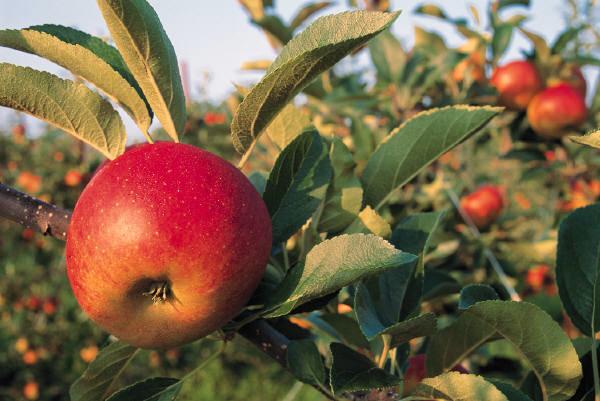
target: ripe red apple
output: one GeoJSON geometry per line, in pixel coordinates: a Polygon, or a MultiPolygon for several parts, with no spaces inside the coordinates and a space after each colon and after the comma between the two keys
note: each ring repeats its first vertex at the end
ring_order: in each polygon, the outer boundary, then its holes
{"type": "Polygon", "coordinates": [[[492,185],[483,185],[473,192],[465,196],[461,199],[460,206],[478,228],[481,229],[485,228],[495,221],[502,212],[504,205],[503,195],[499,187],[492,185]]]}
{"type": "Polygon", "coordinates": [[[193,341],[218,329],[237,314],[249,299],[262,277],[271,248],[271,223],[265,204],[248,179],[231,164],[211,153],[189,145],[161,142],[153,145],[147,144],[131,149],[98,171],[81,194],[73,213],[66,248],[67,273],[76,298],[88,316],[106,330],[127,343],[144,348],[171,348],[193,341]]]}
{"type": "Polygon", "coordinates": [[[547,88],[535,96],[530,103],[527,109],[527,116],[533,130],[542,137],[553,138],[559,138],[569,133],[569,128],[574,128],[580,125],[585,121],[587,114],[587,109],[584,99],[579,92],[570,85],[566,84],[560,84],[553,87],[547,88]]]}
{"type": "Polygon", "coordinates": [[[64,184],[70,187],[74,187],[78,186],[81,182],[83,178],[83,173],[82,175],[79,171],[72,169],[68,171],[67,172],[64,177],[64,184]]]}
{"type": "Polygon", "coordinates": [[[550,87],[565,83],[571,85],[575,89],[585,98],[587,90],[587,84],[584,76],[579,66],[575,64],[570,63],[561,68],[559,72],[555,75],[551,76],[547,81],[547,86],[550,87]]]}
{"type": "Polygon", "coordinates": [[[497,68],[493,73],[490,82],[498,91],[501,104],[513,110],[525,110],[532,99],[543,87],[543,83],[540,75],[536,67],[532,62],[526,61],[514,61],[497,68]]]}

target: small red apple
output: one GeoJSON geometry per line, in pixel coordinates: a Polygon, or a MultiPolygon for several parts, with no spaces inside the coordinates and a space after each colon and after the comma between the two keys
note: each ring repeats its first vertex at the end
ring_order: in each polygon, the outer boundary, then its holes
{"type": "Polygon", "coordinates": [[[37,400],[39,397],[39,387],[38,383],[32,380],[31,380],[27,382],[23,388],[23,396],[28,400],[37,400]]]}
{"type": "Polygon", "coordinates": [[[78,186],[81,182],[83,178],[83,174],[76,170],[72,169],[68,171],[67,172],[64,177],[64,184],[70,187],[74,187],[78,186]]]}
{"type": "Polygon", "coordinates": [[[571,85],[575,89],[585,98],[587,90],[587,84],[584,76],[579,66],[571,63],[564,66],[557,74],[550,77],[547,81],[547,86],[550,87],[556,86],[565,83],[571,85]]]}
{"type": "Polygon", "coordinates": [[[45,299],[42,305],[42,311],[47,315],[52,315],[56,312],[57,306],[57,302],[55,298],[49,298],[45,299]]]}
{"type": "Polygon", "coordinates": [[[527,116],[533,130],[542,137],[551,138],[559,138],[569,133],[569,128],[575,128],[582,124],[585,120],[587,115],[587,109],[584,99],[578,91],[568,84],[560,84],[553,87],[547,88],[535,96],[530,103],[527,109],[527,116]]]}
{"type": "Polygon", "coordinates": [[[532,99],[543,87],[543,83],[540,75],[536,67],[532,62],[526,61],[514,61],[497,68],[493,73],[490,82],[497,90],[499,94],[501,104],[513,110],[525,110],[532,99]]]}
{"type": "Polygon", "coordinates": [[[262,277],[271,249],[271,222],[265,204],[248,179],[231,164],[211,153],[189,145],[161,142],[139,146],[128,151],[98,171],[81,194],[73,212],[66,248],[67,273],[76,298],[88,316],[106,330],[125,342],[138,347],[160,349],[171,348],[193,341],[218,329],[237,314],[249,299],[262,277]]]}
{"type": "Polygon", "coordinates": [[[504,202],[502,192],[497,186],[491,185],[483,185],[473,192],[465,196],[461,200],[460,205],[463,210],[471,219],[476,226],[480,229],[486,228],[498,218],[502,211],[504,206],[504,202]]]}

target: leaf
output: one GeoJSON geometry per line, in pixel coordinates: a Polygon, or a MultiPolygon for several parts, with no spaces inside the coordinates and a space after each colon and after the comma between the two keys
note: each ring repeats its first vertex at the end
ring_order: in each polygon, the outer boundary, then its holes
{"type": "MultiPolygon", "coordinates": [[[[368,349],[370,346],[368,341],[362,332],[356,320],[349,314],[325,313],[318,317],[322,322],[329,326],[328,333],[343,343],[359,348],[368,349]]],[[[310,318],[310,322],[314,322],[314,319],[310,318]]],[[[324,329],[323,324],[320,324],[321,328],[324,329]]]]}
{"type": "Polygon", "coordinates": [[[447,19],[448,18],[444,11],[438,6],[431,4],[427,3],[429,4],[423,4],[417,7],[414,11],[415,14],[427,15],[432,16],[443,19],[447,19]]]}
{"type": "Polygon", "coordinates": [[[458,306],[459,310],[464,310],[477,303],[483,301],[491,300],[495,300],[499,299],[498,295],[494,289],[491,286],[483,284],[472,284],[463,288],[460,293],[459,305],[458,306]]]}
{"type": "Polygon", "coordinates": [[[499,11],[507,7],[514,6],[522,6],[529,7],[530,3],[530,0],[499,0],[498,3],[497,10],[499,11]]]}
{"type": "Polygon", "coordinates": [[[312,340],[298,340],[290,342],[287,351],[287,362],[291,372],[299,381],[312,385],[319,386],[324,384],[326,379],[326,373],[322,358],[316,345],[312,340]]]}
{"type": "Polygon", "coordinates": [[[425,30],[415,25],[414,31],[415,35],[415,42],[414,44],[415,48],[421,48],[421,49],[431,53],[441,53],[446,51],[447,47],[442,37],[436,33],[425,30]]]}
{"type": "Polygon", "coordinates": [[[428,397],[451,401],[473,401],[477,400],[494,401],[509,401],[505,395],[491,383],[486,381],[483,377],[472,374],[462,374],[458,372],[450,372],[431,378],[424,379],[415,391],[415,395],[419,397],[428,397]]]}
{"type": "Polygon", "coordinates": [[[305,113],[292,104],[286,105],[278,116],[274,118],[265,131],[271,140],[281,149],[283,149],[302,133],[304,129],[308,127],[311,123],[309,115],[305,113]]]}
{"type": "Polygon", "coordinates": [[[120,54],[117,50],[100,39],[78,30],[67,27],[55,25],[39,25],[20,30],[0,30],[0,46],[6,47],[36,55],[51,61],[69,70],[77,76],[91,83],[122,106],[133,119],[141,130],[146,133],[151,123],[152,117],[151,112],[137,83],[126,66],[120,54]]]}
{"type": "Polygon", "coordinates": [[[173,47],[155,11],[146,0],[96,0],[114,41],[127,65],[141,88],[156,116],[170,137],[178,142],[178,135],[182,134],[186,119],[185,99],[176,55],[173,47]]]}
{"type": "Polygon", "coordinates": [[[348,234],[357,233],[371,233],[387,239],[391,234],[391,228],[388,222],[387,222],[375,211],[370,207],[368,206],[359,213],[354,221],[344,232],[348,234]]]}
{"type": "Polygon", "coordinates": [[[455,322],[432,337],[427,353],[427,369],[430,374],[437,375],[454,367],[473,351],[488,341],[503,338],[512,343],[534,371],[547,401],[565,401],[574,394],[582,375],[581,367],[576,352],[569,339],[556,322],[538,307],[524,302],[500,301],[484,301],[475,304],[463,312],[455,322]]]}
{"type": "Polygon", "coordinates": [[[585,135],[569,136],[569,139],[577,143],[588,146],[593,148],[600,149],[600,129],[586,133],[585,135]]]}
{"type": "Polygon", "coordinates": [[[596,332],[600,331],[600,245],[600,204],[595,204],[584,208],[577,209],[566,217],[561,223],[559,228],[557,258],[556,277],[560,297],[564,307],[576,327],[583,333],[589,336],[594,336],[596,332]]]}
{"type": "Polygon", "coordinates": [[[551,51],[543,37],[540,36],[522,28],[519,28],[522,33],[531,41],[534,46],[537,58],[541,61],[542,64],[548,61],[551,55],[551,51]]]}
{"type": "Polygon", "coordinates": [[[278,16],[274,15],[265,15],[260,18],[252,20],[252,23],[263,29],[263,30],[269,34],[278,41],[280,45],[284,45],[291,40],[292,36],[292,32],[278,16]]]}
{"type": "Polygon", "coordinates": [[[296,14],[293,18],[290,24],[290,29],[293,31],[297,29],[304,22],[313,15],[318,12],[333,5],[335,3],[331,1],[323,1],[319,2],[315,2],[309,3],[303,6],[296,14]]]}
{"type": "Polygon", "coordinates": [[[89,89],[84,85],[61,79],[54,75],[44,72],[25,67],[21,67],[5,63],[0,63],[0,105],[30,114],[73,135],[94,147],[107,157],[112,159],[124,152],[126,137],[125,129],[120,117],[111,104],[89,89]]]}
{"type": "Polygon", "coordinates": [[[267,182],[263,197],[271,216],[273,229],[273,243],[277,244],[287,240],[293,234],[298,231],[319,206],[324,198],[332,173],[328,155],[328,149],[320,135],[315,131],[307,131],[297,138],[284,149],[279,156],[271,172],[267,182]]]}
{"type": "Polygon", "coordinates": [[[429,301],[437,297],[454,294],[458,293],[461,289],[461,287],[457,280],[449,274],[439,270],[432,269],[428,269],[425,274],[423,285],[423,292],[422,299],[425,301],[429,301]]]}
{"type": "Polygon", "coordinates": [[[334,137],[330,147],[329,156],[333,170],[333,176],[325,198],[325,203],[318,222],[318,230],[321,232],[330,232],[334,233],[341,232],[351,224],[359,213],[362,206],[363,192],[360,180],[355,176],[354,172],[355,164],[351,153],[340,138],[334,137]]]}
{"type": "Polygon", "coordinates": [[[509,45],[512,38],[514,29],[514,25],[509,23],[503,23],[495,27],[491,45],[493,57],[495,61],[499,60],[505,52],[509,45]]]}
{"type": "Polygon", "coordinates": [[[452,106],[439,109],[434,109],[420,113],[397,128],[381,143],[370,158],[368,162],[362,177],[363,186],[367,203],[377,209],[386,202],[387,198],[394,190],[410,181],[418,172],[440,156],[477,132],[502,110],[502,108],[462,106],[452,106]]]}
{"type": "Polygon", "coordinates": [[[511,384],[503,382],[499,380],[491,379],[487,380],[492,383],[497,389],[501,391],[508,400],[509,401],[532,401],[531,398],[526,395],[522,392],[511,385],[511,384]]]}
{"type": "Polygon", "coordinates": [[[353,234],[338,236],[323,242],[316,246],[308,253],[305,263],[297,266],[290,271],[270,301],[267,305],[269,309],[275,309],[267,316],[272,317],[284,315],[299,305],[308,301],[328,294],[371,275],[409,263],[417,257],[395,249],[391,244],[379,237],[373,235],[353,234]]]}
{"type": "Polygon", "coordinates": [[[576,39],[579,35],[586,27],[585,25],[580,25],[576,27],[569,27],[559,34],[559,35],[555,40],[552,46],[551,50],[552,54],[560,54],[564,52],[570,42],[576,39]]]}
{"type": "Polygon", "coordinates": [[[348,392],[395,386],[401,381],[398,377],[392,375],[381,369],[377,368],[371,360],[365,356],[340,343],[332,343],[330,347],[332,352],[333,360],[330,373],[330,383],[333,394],[336,395],[344,392],[348,392]]]}
{"type": "Polygon", "coordinates": [[[157,377],[144,380],[122,389],[110,396],[106,401],[171,401],[175,400],[182,386],[183,382],[177,379],[164,377],[157,377]]]}
{"type": "MultiPolygon", "coordinates": [[[[432,313],[427,313],[408,319],[390,326],[385,327],[376,320],[371,321],[371,323],[363,318],[363,324],[361,327],[367,329],[366,335],[370,341],[381,335],[389,335],[391,338],[390,348],[395,348],[413,339],[421,337],[430,336],[436,333],[437,329],[437,321],[436,316],[432,313]]],[[[358,314],[358,307],[356,307],[357,312],[358,314]]],[[[357,303],[360,301],[354,301],[357,303]]]]}
{"type": "Polygon", "coordinates": [[[245,153],[261,132],[291,99],[317,77],[354,50],[388,27],[397,17],[399,13],[389,13],[362,11],[353,11],[322,17],[317,20],[287,44],[269,68],[260,82],[252,88],[240,105],[233,119],[231,129],[234,146],[238,152],[245,153]]]}
{"type": "Polygon", "coordinates": [[[104,400],[110,393],[111,387],[129,362],[136,353],[137,348],[128,345],[121,342],[115,342],[102,349],[94,361],[91,362],[83,375],[72,384],[69,391],[71,401],[93,401],[104,400]]]}
{"type": "Polygon", "coordinates": [[[399,81],[403,70],[407,60],[407,56],[401,44],[395,36],[390,31],[385,31],[372,40],[369,45],[370,55],[377,72],[378,80],[391,83],[399,81]]]}

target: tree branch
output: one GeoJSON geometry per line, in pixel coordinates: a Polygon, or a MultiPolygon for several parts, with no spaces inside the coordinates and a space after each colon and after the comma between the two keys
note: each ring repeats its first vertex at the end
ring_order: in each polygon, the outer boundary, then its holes
{"type": "Polygon", "coordinates": [[[0,217],[6,218],[22,225],[28,228],[36,229],[45,235],[49,235],[62,240],[66,240],[69,222],[71,217],[71,212],[47,203],[0,183],[0,217]]]}

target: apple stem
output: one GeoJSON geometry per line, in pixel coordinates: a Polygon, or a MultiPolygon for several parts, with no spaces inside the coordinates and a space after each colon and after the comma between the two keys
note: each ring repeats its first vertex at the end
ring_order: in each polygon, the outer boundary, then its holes
{"type": "Polygon", "coordinates": [[[167,301],[171,293],[171,291],[169,283],[165,281],[160,282],[153,282],[151,286],[149,291],[142,293],[146,296],[151,296],[152,302],[156,304],[162,303],[167,301]]]}

